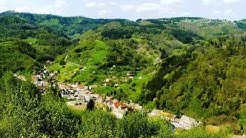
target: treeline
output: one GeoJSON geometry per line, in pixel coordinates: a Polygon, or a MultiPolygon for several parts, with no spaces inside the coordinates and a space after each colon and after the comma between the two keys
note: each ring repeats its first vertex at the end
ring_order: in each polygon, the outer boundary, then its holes
{"type": "Polygon", "coordinates": [[[39,26],[45,27],[49,28],[59,34],[64,34],[67,36],[73,36],[77,34],[79,34],[79,35],[89,30],[98,28],[98,27],[113,21],[116,21],[124,23],[126,22],[127,23],[132,21],[121,19],[92,19],[84,17],[64,17],[46,14],[38,14],[24,13],[20,13],[12,11],[7,11],[2,13],[1,12],[0,17],[6,18],[5,17],[17,18],[34,25],[39,26]]]}

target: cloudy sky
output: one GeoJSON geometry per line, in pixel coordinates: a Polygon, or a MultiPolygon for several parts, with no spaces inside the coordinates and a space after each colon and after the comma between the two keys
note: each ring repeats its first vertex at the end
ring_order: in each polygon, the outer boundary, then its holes
{"type": "Polygon", "coordinates": [[[141,18],[159,18],[168,17],[191,16],[213,18],[225,19],[232,20],[245,19],[246,17],[244,13],[246,9],[246,0],[0,0],[0,12],[8,10],[14,10],[20,12],[26,12],[48,14],[53,14],[65,16],[82,16],[94,18],[125,18],[129,19],[134,20],[141,18]]]}

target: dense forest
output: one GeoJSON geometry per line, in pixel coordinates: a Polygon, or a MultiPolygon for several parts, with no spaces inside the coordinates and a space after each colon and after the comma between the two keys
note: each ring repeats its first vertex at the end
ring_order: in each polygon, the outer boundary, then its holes
{"type": "Polygon", "coordinates": [[[7,11],[0,14],[0,122],[0,137],[109,137],[132,138],[145,137],[217,137],[229,137],[233,134],[246,134],[246,37],[246,20],[235,21],[217,20],[193,17],[186,17],[151,19],[140,19],[133,21],[122,19],[93,19],[82,17],[64,17],[52,15],[45,15],[7,11]],[[65,103],[66,99],[60,98],[57,94],[59,90],[51,88],[46,89],[45,94],[41,94],[36,86],[31,83],[31,76],[46,66],[48,70],[59,72],[56,78],[59,83],[78,83],[87,86],[95,86],[93,92],[127,102],[133,102],[142,105],[146,110],[159,109],[173,113],[179,116],[186,114],[202,122],[202,126],[186,131],[174,131],[170,123],[162,120],[149,119],[146,113],[137,112],[128,114],[122,119],[117,119],[108,112],[97,109],[81,111],[69,108],[65,103]],[[211,133],[205,127],[209,125],[221,127],[220,133],[211,133]],[[22,81],[14,77],[14,72],[26,76],[27,81],[22,81]]]}

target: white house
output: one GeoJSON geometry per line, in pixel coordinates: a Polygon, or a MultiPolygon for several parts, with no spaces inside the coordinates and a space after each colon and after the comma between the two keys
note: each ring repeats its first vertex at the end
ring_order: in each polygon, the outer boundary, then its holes
{"type": "Polygon", "coordinates": [[[134,104],[134,109],[138,111],[142,111],[143,109],[143,107],[138,104],[134,104]]]}
{"type": "Polygon", "coordinates": [[[122,109],[118,108],[113,108],[112,113],[113,114],[117,117],[116,118],[120,119],[123,118],[126,113],[126,111],[122,109]]]}
{"type": "Polygon", "coordinates": [[[182,115],[180,119],[179,123],[181,127],[181,128],[186,129],[190,129],[191,128],[199,125],[199,123],[194,119],[184,115],[182,115]]]}
{"type": "Polygon", "coordinates": [[[147,115],[150,117],[162,117],[164,112],[162,110],[154,109],[151,111],[152,112],[147,115]]]}
{"type": "Polygon", "coordinates": [[[89,94],[85,94],[84,97],[85,97],[85,101],[88,102],[92,99],[92,96],[89,94]]]}

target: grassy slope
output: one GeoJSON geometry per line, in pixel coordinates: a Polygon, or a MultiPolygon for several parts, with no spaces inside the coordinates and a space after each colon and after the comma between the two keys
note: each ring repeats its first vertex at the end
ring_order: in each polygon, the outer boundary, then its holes
{"type": "Polygon", "coordinates": [[[90,47],[90,50],[83,51],[79,52],[75,52],[75,49],[81,48],[85,48],[85,46],[79,46],[69,51],[65,54],[63,55],[63,59],[66,63],[66,65],[62,66],[57,63],[51,66],[49,70],[59,70],[61,74],[59,76],[59,80],[61,81],[82,82],[88,82],[93,81],[93,77],[98,76],[102,77],[103,79],[103,73],[98,70],[98,66],[99,64],[103,64],[108,53],[108,48],[110,47],[103,42],[99,40],[95,40],[95,45],[90,47]]]}
{"type": "Polygon", "coordinates": [[[154,52],[154,49],[149,49],[145,41],[139,38],[138,41],[139,48],[135,50],[139,54],[143,56],[150,61],[153,66],[147,65],[147,67],[137,71],[135,75],[131,79],[127,74],[134,68],[130,66],[119,66],[103,69],[98,68],[107,62],[107,57],[110,51],[110,46],[105,42],[101,40],[97,40],[90,42],[91,40],[82,41],[79,45],[70,50],[66,53],[62,55],[58,58],[56,63],[50,67],[50,70],[55,70],[60,71],[59,79],[60,81],[79,82],[85,82],[85,84],[96,84],[98,87],[94,91],[98,93],[104,94],[108,94],[114,91],[120,91],[114,87],[115,84],[119,86],[123,93],[127,95],[127,98],[137,102],[141,93],[142,88],[151,78],[156,70],[158,65],[154,63],[155,59],[159,57],[158,53],[154,52]],[[106,78],[111,80],[107,84],[107,86],[104,86],[106,78]],[[58,64],[63,60],[67,63],[64,65],[58,64]]]}

